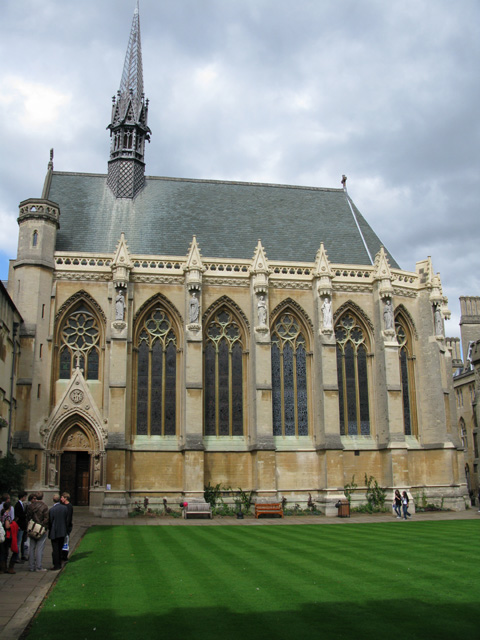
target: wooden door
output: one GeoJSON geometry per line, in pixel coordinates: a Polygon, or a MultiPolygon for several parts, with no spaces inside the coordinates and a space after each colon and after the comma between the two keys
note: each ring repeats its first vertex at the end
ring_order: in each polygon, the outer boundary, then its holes
{"type": "Polygon", "coordinates": [[[76,452],[65,451],[61,456],[60,469],[60,492],[66,492],[70,493],[73,505],[77,503],[75,502],[76,486],[76,452]]]}
{"type": "Polygon", "coordinates": [[[89,484],[90,474],[89,470],[90,464],[90,457],[88,453],[77,453],[76,468],[76,504],[79,506],[88,506],[89,502],[89,484]]]}

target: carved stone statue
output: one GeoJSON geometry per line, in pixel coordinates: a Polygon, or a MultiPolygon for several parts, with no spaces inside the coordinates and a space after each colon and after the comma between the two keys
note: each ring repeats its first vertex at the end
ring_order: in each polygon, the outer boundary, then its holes
{"type": "Polygon", "coordinates": [[[115,306],[115,319],[119,321],[123,321],[124,319],[125,299],[122,290],[119,290],[116,297],[115,306]]]}
{"type": "Polygon", "coordinates": [[[197,324],[199,319],[199,301],[196,295],[195,291],[193,291],[190,299],[189,310],[189,320],[191,324],[197,324]]]}
{"type": "Polygon", "coordinates": [[[390,331],[394,330],[394,315],[392,303],[391,299],[387,299],[385,303],[383,314],[384,320],[384,328],[386,331],[390,331]]]}
{"type": "Polygon", "coordinates": [[[260,295],[257,305],[258,320],[258,324],[261,326],[265,326],[266,325],[267,315],[266,302],[265,297],[264,295],[260,295]]]}
{"type": "Polygon", "coordinates": [[[49,485],[51,486],[55,486],[56,482],[56,469],[55,458],[54,456],[50,456],[49,465],[49,485]]]}
{"type": "Polygon", "coordinates": [[[434,323],[435,335],[438,336],[442,336],[443,334],[443,321],[441,312],[439,306],[435,306],[434,317],[434,323]]]}
{"type": "Polygon", "coordinates": [[[101,464],[100,457],[97,453],[94,458],[94,486],[99,486],[100,484],[100,474],[101,464]]]}
{"type": "Polygon", "coordinates": [[[323,320],[323,329],[332,329],[332,305],[329,296],[325,297],[321,308],[322,312],[323,320]]]}

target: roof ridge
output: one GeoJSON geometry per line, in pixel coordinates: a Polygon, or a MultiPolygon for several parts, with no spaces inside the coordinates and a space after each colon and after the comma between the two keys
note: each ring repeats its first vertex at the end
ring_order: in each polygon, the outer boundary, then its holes
{"type": "MultiPolygon", "coordinates": [[[[230,180],[207,179],[195,178],[184,178],[164,176],[145,176],[146,180],[155,180],[175,182],[188,182],[195,183],[218,184],[245,186],[251,186],[296,189],[303,190],[340,193],[344,191],[343,188],[321,187],[275,183],[270,183],[230,180]]],[[[84,176],[106,178],[107,174],[103,173],[56,171],[55,169],[52,174],[57,175],[84,176]]]]}

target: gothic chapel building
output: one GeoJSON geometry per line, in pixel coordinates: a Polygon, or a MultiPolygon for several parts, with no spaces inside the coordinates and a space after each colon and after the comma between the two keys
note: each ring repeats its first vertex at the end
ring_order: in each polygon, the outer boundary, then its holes
{"type": "Polygon", "coordinates": [[[18,255],[10,265],[8,290],[21,316],[16,422],[13,437],[13,452],[34,464],[26,487],[50,493],[69,489],[75,503],[105,516],[128,512],[134,502],[148,497],[151,504],[200,499],[207,484],[254,490],[256,501],[306,502],[309,492],[324,513],[333,515],[344,486],[355,476],[360,500],[365,474],[374,476],[381,486],[444,500],[445,507],[464,509],[466,489],[453,397],[451,355],[445,344],[443,322],[448,312],[440,281],[428,257],[409,272],[400,268],[351,200],[345,188],[324,188],[145,176],[144,151],[150,133],[143,83],[139,14],[135,10],[120,88],[113,100],[110,129],[111,145],[107,175],[54,171],[52,153],[42,195],[20,202],[18,255]]]}

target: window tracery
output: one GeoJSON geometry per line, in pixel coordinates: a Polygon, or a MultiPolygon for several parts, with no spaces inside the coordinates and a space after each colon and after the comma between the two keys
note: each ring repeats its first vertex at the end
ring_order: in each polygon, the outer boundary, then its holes
{"type": "Polygon", "coordinates": [[[208,323],[205,333],[204,372],[204,433],[208,436],[242,436],[244,432],[243,385],[243,354],[244,348],[242,332],[238,320],[228,307],[222,306],[213,316],[208,323]]]}
{"type": "Polygon", "coordinates": [[[363,435],[370,435],[369,395],[366,331],[360,324],[357,318],[351,313],[347,311],[337,322],[335,329],[337,360],[337,370],[339,394],[340,435],[363,435]]]}
{"type": "Polygon", "coordinates": [[[59,369],[58,374],[59,379],[70,379],[74,368],[78,366],[82,369],[87,380],[99,380],[100,352],[100,328],[96,317],[86,304],[80,303],[65,317],[60,329],[59,369]]]}
{"type": "Polygon", "coordinates": [[[305,333],[297,319],[291,312],[285,312],[276,319],[271,332],[272,338],[272,390],[273,432],[274,436],[308,436],[308,403],[307,380],[307,353],[305,333]]]}
{"type": "Polygon", "coordinates": [[[402,391],[403,415],[404,431],[405,435],[417,435],[416,393],[415,386],[415,378],[413,349],[411,333],[407,324],[401,315],[397,315],[395,323],[395,328],[397,340],[399,347],[399,356],[400,376],[402,391]]]}
{"type": "Polygon", "coordinates": [[[137,373],[136,388],[136,435],[176,435],[176,389],[177,367],[177,338],[171,318],[164,308],[157,306],[145,315],[138,329],[136,343],[136,369],[137,373]]]}

